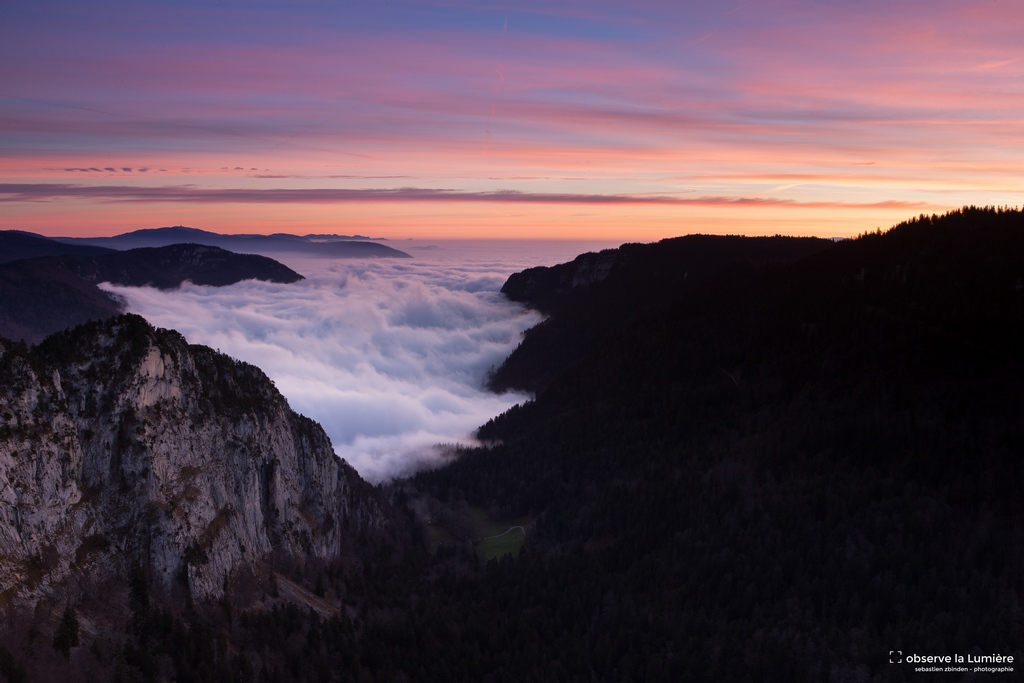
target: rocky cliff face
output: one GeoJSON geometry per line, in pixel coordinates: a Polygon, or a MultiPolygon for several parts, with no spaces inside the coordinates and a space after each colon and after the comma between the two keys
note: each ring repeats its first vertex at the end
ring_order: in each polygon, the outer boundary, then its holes
{"type": "Polygon", "coordinates": [[[385,505],[353,469],[336,457],[321,426],[293,412],[269,379],[256,367],[233,360],[206,347],[190,346],[177,332],[155,329],[138,316],[124,316],[55,335],[31,350],[0,338],[0,602],[33,598],[77,576],[95,578],[119,574],[136,561],[148,567],[151,575],[169,585],[176,578],[185,579],[195,598],[216,598],[239,566],[260,561],[273,552],[330,560],[338,556],[347,533],[386,526],[385,505]]]}

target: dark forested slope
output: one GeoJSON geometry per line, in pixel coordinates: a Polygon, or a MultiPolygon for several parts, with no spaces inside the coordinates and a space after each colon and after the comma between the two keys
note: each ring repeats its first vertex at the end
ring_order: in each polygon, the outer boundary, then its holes
{"type": "Polygon", "coordinates": [[[510,299],[528,304],[551,317],[528,331],[522,343],[491,376],[490,384],[495,390],[518,389],[538,391],[567,367],[575,365],[604,338],[642,317],[662,310],[681,297],[690,295],[711,279],[727,277],[730,273],[792,262],[831,247],[832,241],[814,238],[770,237],[749,238],[733,236],[690,235],[649,244],[625,244],[616,249],[584,254],[569,262],[550,267],[535,267],[512,275],[501,289],[510,299]]]}
{"type": "MultiPolygon", "coordinates": [[[[1024,217],[1017,211],[967,209],[941,217],[922,217],[889,231],[843,243],[792,265],[712,281],[665,312],[644,319],[606,339],[584,363],[555,379],[536,401],[510,411],[481,429],[481,437],[499,445],[465,452],[451,467],[419,476],[419,485],[441,496],[487,506],[497,514],[538,516],[526,556],[493,572],[491,592],[512,591],[521,629],[536,629],[535,644],[580,678],[650,680],[912,680],[913,666],[888,664],[890,649],[908,653],[1021,655],[1022,626],[1024,383],[1024,217]],[[558,625],[546,630],[538,621],[543,616],[558,625]]],[[[501,598],[479,598],[492,609],[500,609],[501,598]]]]}

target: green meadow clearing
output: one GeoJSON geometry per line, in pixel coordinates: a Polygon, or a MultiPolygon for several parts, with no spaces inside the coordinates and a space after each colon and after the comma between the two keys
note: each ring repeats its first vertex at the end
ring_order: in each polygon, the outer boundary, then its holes
{"type": "MultiPolygon", "coordinates": [[[[485,509],[471,506],[468,510],[468,517],[474,532],[473,543],[481,559],[485,561],[509,554],[517,555],[525,540],[525,530],[535,521],[527,517],[501,521],[492,520],[485,509]]],[[[431,524],[427,527],[431,544],[431,552],[435,551],[439,546],[453,544],[456,540],[449,531],[437,524],[431,524]]]]}

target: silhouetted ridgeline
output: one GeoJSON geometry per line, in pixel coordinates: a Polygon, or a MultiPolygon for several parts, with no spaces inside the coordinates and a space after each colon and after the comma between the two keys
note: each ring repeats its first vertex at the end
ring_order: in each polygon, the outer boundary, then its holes
{"type": "Polygon", "coordinates": [[[95,286],[100,282],[132,286],[153,286],[163,289],[174,288],[187,280],[200,285],[222,286],[249,279],[288,283],[303,279],[301,275],[268,257],[248,254],[237,254],[215,247],[192,244],[176,244],[164,247],[135,249],[123,252],[109,251],[96,255],[83,255],[81,246],[64,247],[75,253],[30,258],[0,265],[0,335],[13,339],[36,343],[47,335],[88,321],[106,318],[122,312],[121,303],[95,286]]]}
{"type": "Polygon", "coordinates": [[[68,245],[33,233],[14,230],[1,230],[0,235],[0,264],[23,259],[64,254],[72,254],[92,256],[112,252],[112,249],[88,245],[68,245]]]}
{"type": "Polygon", "coordinates": [[[126,250],[147,247],[159,247],[182,243],[189,243],[220,247],[235,252],[271,255],[286,253],[293,253],[331,258],[411,258],[409,254],[367,238],[347,238],[336,235],[309,235],[303,236],[279,233],[270,235],[248,234],[223,234],[181,226],[137,230],[110,237],[73,238],[67,237],[55,238],[65,243],[78,246],[87,245],[126,250]]]}
{"type": "Polygon", "coordinates": [[[116,285],[139,286],[150,286],[162,289],[173,289],[187,280],[197,285],[224,286],[246,279],[255,279],[272,282],[291,283],[304,279],[300,274],[277,261],[264,256],[234,253],[221,248],[196,244],[185,243],[153,248],[142,248],[90,257],[68,255],[31,261],[41,268],[60,268],[91,282],[109,282],[116,285]]]}
{"type": "Polygon", "coordinates": [[[522,343],[492,375],[490,383],[495,391],[511,389],[538,391],[567,367],[575,365],[602,339],[641,317],[661,310],[681,297],[694,293],[709,280],[794,261],[833,246],[831,241],[817,238],[712,236],[691,235],[648,244],[625,244],[618,248],[581,255],[571,262],[549,267],[536,267],[512,275],[501,289],[512,300],[525,303],[549,315],[549,319],[528,331],[522,343]]]}

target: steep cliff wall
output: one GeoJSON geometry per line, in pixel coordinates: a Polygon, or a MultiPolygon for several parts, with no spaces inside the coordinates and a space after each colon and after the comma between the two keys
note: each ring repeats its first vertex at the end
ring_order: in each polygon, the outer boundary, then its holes
{"type": "Polygon", "coordinates": [[[185,578],[193,595],[201,600],[217,597],[235,569],[260,560],[274,551],[329,560],[339,555],[346,533],[387,525],[386,506],[352,468],[336,457],[322,428],[294,412],[259,368],[233,360],[206,347],[190,346],[177,332],[154,329],[138,316],[124,316],[55,335],[30,351],[0,338],[0,592],[6,600],[32,598],[75,576],[97,578],[122,573],[135,561],[147,566],[152,576],[169,584],[176,578],[185,578]]]}

